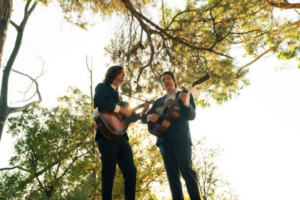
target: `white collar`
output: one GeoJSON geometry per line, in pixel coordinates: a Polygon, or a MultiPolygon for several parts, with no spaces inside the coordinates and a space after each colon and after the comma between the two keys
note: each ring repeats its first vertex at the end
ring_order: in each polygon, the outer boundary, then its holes
{"type": "Polygon", "coordinates": [[[111,87],[116,90],[118,88],[112,84],[111,83],[111,87]]]}
{"type": "Polygon", "coordinates": [[[173,97],[175,97],[178,91],[176,91],[170,95],[167,93],[166,94],[166,95],[168,98],[173,97]]]}

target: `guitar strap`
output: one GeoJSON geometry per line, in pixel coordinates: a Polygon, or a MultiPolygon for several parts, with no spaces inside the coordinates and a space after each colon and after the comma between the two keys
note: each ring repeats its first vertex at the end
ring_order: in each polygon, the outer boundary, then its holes
{"type": "MultiPolygon", "coordinates": [[[[179,97],[180,91],[177,91],[176,94],[175,99],[179,97]]],[[[180,109],[179,102],[174,106],[176,106],[179,111],[180,109]]]]}
{"type": "Polygon", "coordinates": [[[117,92],[117,96],[119,100],[120,103],[122,101],[122,97],[119,95],[118,88],[114,90],[117,92]]]}

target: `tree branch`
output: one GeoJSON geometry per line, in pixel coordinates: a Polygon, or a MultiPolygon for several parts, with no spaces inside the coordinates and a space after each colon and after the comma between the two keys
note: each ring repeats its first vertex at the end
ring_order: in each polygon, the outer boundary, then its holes
{"type": "Polygon", "coordinates": [[[249,63],[245,65],[242,67],[241,68],[241,69],[245,68],[249,66],[258,60],[266,54],[278,47],[283,41],[283,39],[278,42],[273,46],[266,51],[261,54],[249,63]]]}
{"type": "Polygon", "coordinates": [[[19,26],[14,22],[11,20],[10,19],[10,24],[15,27],[15,28],[18,32],[19,29],[19,26]]]}
{"type": "Polygon", "coordinates": [[[269,7],[273,7],[283,9],[300,9],[300,3],[290,3],[287,1],[282,2],[284,3],[276,3],[269,0],[265,0],[265,6],[269,7]]]}
{"type": "Polygon", "coordinates": [[[0,168],[0,171],[11,170],[15,169],[19,169],[23,171],[30,172],[30,171],[26,169],[19,166],[13,166],[15,167],[5,168],[0,168]]]}
{"type": "Polygon", "coordinates": [[[37,81],[36,81],[40,76],[35,79],[34,79],[28,75],[18,71],[12,69],[12,71],[13,71],[20,74],[25,76],[32,80],[35,83],[36,87],[36,92],[38,95],[39,100],[37,101],[32,102],[25,105],[21,107],[19,107],[9,108],[9,113],[13,113],[18,112],[35,104],[36,103],[40,103],[42,102],[42,98],[39,90],[39,86],[37,81]]]}
{"type": "Polygon", "coordinates": [[[289,27],[289,29],[285,30],[285,32],[283,33],[285,33],[284,37],[280,40],[273,46],[263,53],[256,58],[254,60],[242,67],[240,68],[242,69],[246,67],[247,67],[255,62],[263,56],[279,46],[280,44],[288,38],[295,33],[295,30],[298,30],[300,26],[300,22],[298,20],[296,23],[295,21],[292,25],[296,27],[289,27]]]}
{"type": "MultiPolygon", "coordinates": [[[[126,7],[131,13],[139,22],[142,28],[145,32],[149,34],[148,38],[150,41],[149,36],[153,33],[159,33],[164,35],[169,39],[175,41],[184,45],[191,48],[191,49],[198,50],[208,51],[215,54],[226,57],[232,59],[234,59],[230,56],[219,52],[214,51],[212,48],[199,47],[189,43],[182,38],[175,36],[170,35],[166,30],[157,25],[140,13],[136,11],[134,7],[130,1],[128,0],[122,0],[122,1],[126,7]],[[149,26],[144,23],[144,21],[146,22],[159,31],[154,32],[149,26]]],[[[218,2],[219,3],[222,1],[218,2]]]]}

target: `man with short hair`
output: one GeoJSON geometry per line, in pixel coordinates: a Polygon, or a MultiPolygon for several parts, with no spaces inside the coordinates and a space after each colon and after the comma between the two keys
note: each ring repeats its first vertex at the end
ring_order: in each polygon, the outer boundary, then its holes
{"type": "Polygon", "coordinates": [[[191,159],[192,152],[191,148],[192,144],[189,126],[189,120],[194,120],[196,115],[195,110],[195,103],[191,94],[182,92],[176,90],[176,83],[174,74],[170,71],[166,71],[158,78],[163,88],[166,92],[166,94],[155,101],[152,107],[142,118],[142,123],[155,123],[161,117],[156,113],[156,109],[164,106],[169,99],[175,100],[176,98],[180,98],[180,100],[176,106],[179,110],[179,116],[171,122],[163,135],[157,138],[156,144],[159,148],[164,162],[171,191],[173,200],[184,200],[182,186],[180,179],[180,174],[181,174],[186,184],[189,195],[191,200],[200,200],[201,198],[196,174],[192,166],[192,157],[191,159]]]}

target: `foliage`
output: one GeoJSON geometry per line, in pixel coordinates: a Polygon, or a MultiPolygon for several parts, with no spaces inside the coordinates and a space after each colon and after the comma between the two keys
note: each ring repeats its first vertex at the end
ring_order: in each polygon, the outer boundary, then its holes
{"type": "MultiPolygon", "coordinates": [[[[0,199],[101,199],[100,195],[101,171],[100,155],[94,141],[94,131],[95,126],[91,118],[91,102],[89,97],[75,88],[71,88],[68,95],[58,98],[59,106],[49,109],[36,105],[23,111],[21,115],[9,118],[9,134],[16,138],[15,151],[9,162],[12,167],[0,169],[0,199]]],[[[158,149],[155,143],[156,137],[148,134],[145,126],[137,122],[128,128],[128,132],[137,170],[136,198],[146,200],[151,199],[155,200],[160,198],[157,192],[157,188],[168,188],[164,165],[158,149]]],[[[230,190],[229,183],[223,181],[217,173],[217,166],[215,159],[220,154],[220,149],[208,150],[204,148],[204,139],[194,145],[193,156],[194,168],[198,175],[201,191],[207,199],[221,199],[216,197],[221,194],[225,195],[230,190]]],[[[113,191],[113,199],[124,199],[124,181],[119,168],[116,173],[113,191]]]]}
{"type": "Polygon", "coordinates": [[[223,178],[223,177],[218,171],[218,167],[217,160],[220,155],[222,151],[219,147],[217,148],[208,149],[205,145],[205,137],[196,143],[193,147],[193,162],[194,168],[197,173],[201,194],[204,200],[237,200],[238,196],[227,180],[223,178]]]}
{"type": "Polygon", "coordinates": [[[135,165],[136,163],[138,173],[137,174],[137,185],[136,192],[137,190],[136,197],[138,199],[142,199],[146,200],[150,199],[155,200],[153,199],[158,199],[156,195],[156,187],[167,183],[167,179],[164,165],[158,148],[155,144],[156,137],[150,136],[148,132],[146,127],[139,122],[128,131],[135,134],[130,136],[130,142],[132,146],[134,153],[135,165]]]}
{"type": "Polygon", "coordinates": [[[221,0],[209,0],[205,1],[193,0],[186,1],[184,8],[172,8],[162,1],[157,4],[160,9],[150,7],[156,3],[143,1],[139,5],[138,1],[122,0],[117,2],[113,1],[108,2],[117,4],[113,12],[102,11],[99,5],[91,3],[92,8],[100,8],[96,11],[108,17],[113,13],[120,17],[123,23],[119,24],[114,37],[106,48],[107,53],[115,63],[125,66],[129,77],[126,92],[130,95],[143,92],[157,97],[162,91],[158,81],[159,74],[166,70],[170,70],[176,73],[178,85],[187,86],[207,73],[211,74],[211,80],[197,87],[197,91],[203,94],[197,96],[197,103],[203,106],[208,106],[211,98],[220,103],[230,100],[233,95],[237,95],[242,88],[250,84],[246,76],[248,67],[263,56],[271,52],[276,53],[279,59],[289,59],[298,58],[299,48],[299,28],[300,24],[298,19],[286,19],[282,16],[278,16],[278,12],[272,7],[293,8],[299,8],[299,4],[289,5],[288,1],[247,0],[243,1],[221,0]],[[245,48],[244,55],[253,57],[252,61],[242,65],[237,62],[234,49],[239,48],[245,48]],[[159,18],[152,17],[158,14],[159,18]]]}
{"type": "MultiPolygon", "coordinates": [[[[94,131],[95,126],[91,118],[91,103],[90,98],[77,89],[73,88],[69,90],[69,95],[58,98],[59,102],[59,106],[51,109],[43,108],[37,105],[24,110],[21,115],[9,118],[9,134],[16,138],[16,142],[14,148],[15,152],[10,161],[11,168],[0,169],[1,174],[0,183],[0,199],[18,199],[22,198],[27,199],[100,199],[100,156],[94,141],[94,131]]],[[[154,183],[163,184],[166,180],[164,173],[164,167],[156,146],[150,141],[144,126],[135,126],[129,128],[128,132],[133,134],[130,137],[138,172],[136,193],[137,199],[157,199],[155,194],[152,189],[154,183]]],[[[113,191],[114,199],[124,199],[124,194],[123,179],[120,170],[117,170],[113,191]]]]}
{"type": "MultiPolygon", "coordinates": [[[[68,22],[73,23],[81,28],[86,29],[88,25],[92,25],[90,16],[93,15],[99,15],[104,18],[110,17],[114,15],[126,15],[128,12],[122,1],[118,0],[107,1],[103,0],[79,0],[81,1],[75,0],[58,0],[62,9],[63,13],[65,13],[65,18],[68,22]]],[[[151,0],[146,0],[140,1],[134,0],[132,2],[137,9],[141,9],[147,4],[151,3],[151,0]]]]}
{"type": "Polygon", "coordinates": [[[60,105],[52,109],[48,109],[37,106],[24,110],[20,116],[13,117],[9,119],[9,133],[16,137],[15,154],[10,160],[10,165],[15,167],[20,170],[9,172],[5,172],[0,184],[4,187],[1,193],[1,197],[6,197],[12,199],[22,196],[26,199],[39,199],[52,197],[58,199],[76,192],[83,191],[86,186],[94,182],[93,169],[100,165],[96,159],[92,148],[94,140],[90,113],[89,100],[88,96],[84,95],[77,89],[72,89],[70,96],[66,96],[59,98],[60,105]],[[17,174],[22,176],[15,176],[17,174]]]}

